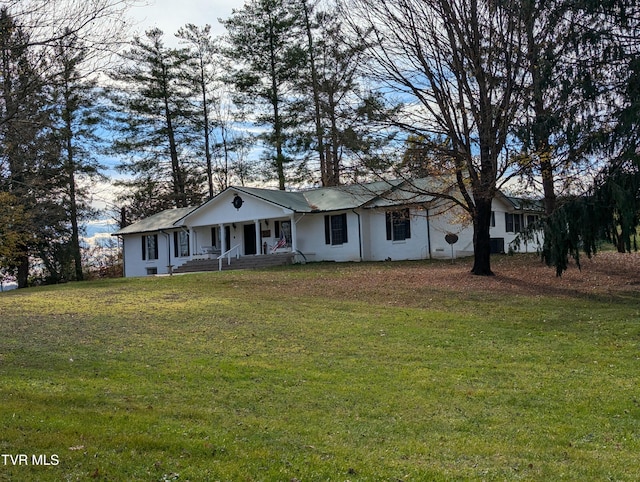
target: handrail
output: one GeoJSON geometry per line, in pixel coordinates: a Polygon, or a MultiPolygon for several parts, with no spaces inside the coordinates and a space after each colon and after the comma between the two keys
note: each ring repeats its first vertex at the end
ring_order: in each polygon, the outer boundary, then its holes
{"type": "Polygon", "coordinates": [[[226,255],[228,264],[229,266],[231,262],[231,252],[236,251],[236,259],[239,259],[240,255],[239,248],[240,248],[240,244],[238,244],[230,249],[223,253],[217,258],[219,262],[219,271],[222,271],[222,261],[226,255]]]}

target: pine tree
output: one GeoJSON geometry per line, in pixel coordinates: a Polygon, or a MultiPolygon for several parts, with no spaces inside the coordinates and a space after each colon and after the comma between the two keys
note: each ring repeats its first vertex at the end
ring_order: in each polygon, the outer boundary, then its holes
{"type": "Polygon", "coordinates": [[[234,85],[241,102],[265,109],[256,113],[255,120],[256,124],[269,127],[270,131],[263,136],[266,143],[274,152],[268,155],[270,171],[274,174],[278,182],[279,189],[284,190],[288,182],[288,175],[293,163],[287,152],[287,144],[289,140],[289,130],[296,122],[291,106],[295,95],[294,86],[306,56],[301,45],[300,22],[299,10],[289,0],[248,0],[241,9],[235,10],[229,19],[221,21],[227,30],[227,44],[225,55],[236,64],[229,77],[230,82],[234,85]]]}
{"type": "Polygon", "coordinates": [[[80,180],[90,181],[99,177],[100,166],[95,154],[99,146],[99,140],[95,133],[99,124],[98,100],[96,96],[96,82],[85,78],[82,71],[87,59],[87,51],[81,47],[81,42],[73,34],[64,35],[54,50],[54,67],[59,72],[54,87],[54,103],[56,107],[57,131],[62,156],[64,195],[62,200],[67,211],[71,229],[70,248],[74,266],[74,279],[83,280],[82,252],[80,242],[82,221],[89,218],[94,214],[89,204],[90,197],[86,187],[81,187],[80,180]]]}
{"type": "Polygon", "coordinates": [[[389,112],[385,102],[380,98],[363,87],[362,73],[365,62],[365,44],[351,45],[345,41],[346,33],[337,9],[321,10],[309,4],[307,0],[301,0],[304,16],[304,28],[307,39],[305,68],[301,71],[297,86],[300,97],[299,108],[301,121],[296,132],[299,148],[308,155],[310,148],[315,150],[318,158],[320,179],[322,186],[333,186],[341,184],[347,159],[357,159],[367,163],[366,158],[374,155],[376,147],[380,147],[380,139],[374,135],[376,122],[383,116],[388,116],[389,112]]]}
{"type": "Polygon", "coordinates": [[[193,139],[196,135],[189,120],[193,118],[192,90],[181,74],[181,70],[188,58],[184,50],[166,48],[162,41],[163,33],[158,28],[147,31],[145,39],[136,37],[130,50],[123,55],[124,65],[111,75],[122,86],[121,90],[112,92],[111,97],[116,110],[114,126],[118,135],[114,143],[114,152],[126,158],[119,166],[120,170],[134,176],[133,180],[119,182],[128,190],[121,199],[128,203],[132,218],[144,217],[164,209],[199,204],[203,198],[202,187],[203,176],[199,164],[192,154],[193,139]]]}
{"type": "Polygon", "coordinates": [[[21,204],[24,214],[16,227],[16,236],[20,241],[14,254],[9,261],[9,268],[16,276],[19,287],[27,287],[31,256],[39,256],[49,271],[50,279],[54,281],[64,279],[67,266],[64,260],[56,259],[56,255],[62,253],[68,234],[65,213],[58,201],[60,172],[58,145],[53,134],[53,126],[50,107],[51,101],[47,86],[41,73],[46,71],[41,53],[31,45],[28,33],[18,27],[6,9],[0,9],[0,76],[2,80],[0,87],[0,153],[2,172],[0,188],[21,204]]]}
{"type": "Polygon", "coordinates": [[[557,208],[548,216],[544,229],[544,258],[548,264],[555,267],[558,276],[567,269],[569,257],[573,257],[579,265],[581,252],[590,256],[596,252],[603,240],[611,241],[620,252],[637,249],[636,233],[640,223],[640,88],[640,11],[636,1],[594,2],[586,1],[567,4],[581,20],[571,22],[571,50],[573,82],[569,88],[579,96],[579,103],[569,103],[563,122],[570,127],[567,136],[573,158],[587,156],[606,160],[589,189],[584,193],[559,200],[557,208]]]}
{"type": "Polygon", "coordinates": [[[210,90],[216,81],[216,71],[215,58],[216,48],[212,39],[210,25],[200,28],[193,24],[188,24],[177,32],[176,36],[187,44],[187,52],[188,60],[184,65],[183,75],[186,82],[192,84],[197,107],[194,112],[193,123],[196,129],[202,132],[203,145],[201,150],[205,156],[208,191],[209,198],[214,197],[214,188],[211,133],[213,128],[211,113],[212,108],[217,100],[215,94],[210,90]]]}

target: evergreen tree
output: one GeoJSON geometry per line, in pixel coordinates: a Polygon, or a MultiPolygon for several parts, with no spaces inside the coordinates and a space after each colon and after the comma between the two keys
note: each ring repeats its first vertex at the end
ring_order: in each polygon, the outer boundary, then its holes
{"type": "Polygon", "coordinates": [[[333,186],[341,184],[346,158],[357,159],[366,163],[366,158],[374,155],[382,140],[374,135],[376,122],[389,115],[385,100],[365,89],[361,73],[364,69],[365,44],[352,45],[344,41],[346,34],[337,9],[319,10],[305,0],[301,0],[304,16],[304,27],[307,39],[307,60],[298,80],[300,121],[297,132],[299,148],[304,152],[312,148],[317,154],[322,186],[333,186]]]}
{"type": "Polygon", "coordinates": [[[578,94],[580,101],[572,111],[570,102],[568,111],[574,114],[563,119],[570,128],[567,135],[573,156],[589,156],[608,160],[601,169],[589,190],[581,195],[560,200],[556,210],[550,214],[544,226],[544,258],[548,264],[555,267],[558,275],[567,269],[569,256],[579,262],[581,252],[591,255],[597,251],[600,241],[607,240],[615,244],[620,252],[637,249],[636,234],[640,221],[640,88],[640,10],[636,2],[629,1],[611,2],[585,2],[569,3],[580,20],[571,23],[573,83],[571,89],[578,94]]]}
{"type": "Polygon", "coordinates": [[[269,171],[275,175],[280,189],[284,190],[289,180],[287,174],[291,169],[293,163],[287,152],[287,144],[289,140],[289,130],[295,123],[294,113],[291,108],[295,92],[294,87],[305,58],[304,50],[301,45],[299,9],[288,0],[248,0],[241,9],[234,10],[230,18],[221,21],[227,30],[227,46],[225,50],[226,56],[235,63],[229,78],[239,95],[240,102],[264,109],[256,112],[255,121],[258,125],[269,126],[270,131],[262,137],[273,151],[269,156],[269,171]]]}
{"type": "Polygon", "coordinates": [[[31,45],[28,33],[18,27],[6,9],[0,9],[0,77],[3,81],[0,85],[0,152],[1,166],[0,189],[8,193],[21,204],[24,214],[21,218],[23,222],[17,223],[15,236],[20,241],[13,256],[9,260],[9,268],[16,276],[19,288],[27,286],[30,269],[30,258],[38,255],[49,272],[49,279],[55,282],[66,278],[68,264],[62,255],[68,235],[65,213],[58,201],[60,190],[60,164],[59,147],[53,134],[53,128],[50,92],[40,72],[43,71],[42,54],[31,45]]]}
{"type": "Polygon", "coordinates": [[[87,59],[87,52],[80,46],[81,42],[73,34],[63,36],[54,51],[54,67],[58,72],[54,90],[54,104],[56,108],[57,128],[56,132],[60,143],[64,194],[62,200],[71,227],[70,248],[74,266],[74,279],[83,280],[82,255],[80,241],[82,221],[89,218],[94,214],[89,204],[90,194],[86,187],[82,187],[80,181],[89,181],[98,177],[100,166],[95,156],[99,140],[95,133],[99,124],[99,113],[97,108],[96,83],[85,78],[82,70],[87,59]]]}
{"type": "Polygon", "coordinates": [[[123,55],[124,65],[111,75],[122,87],[111,96],[116,111],[114,126],[118,136],[114,143],[114,151],[126,158],[119,166],[120,170],[134,176],[132,181],[119,181],[127,190],[121,200],[128,203],[132,218],[144,217],[164,209],[199,204],[203,198],[202,187],[203,177],[197,159],[193,159],[193,140],[195,135],[190,121],[193,117],[192,91],[191,86],[186,84],[181,70],[188,58],[184,50],[170,49],[164,46],[162,39],[163,33],[158,28],[147,31],[145,39],[136,37],[130,50],[123,55]]]}
{"type": "Polygon", "coordinates": [[[185,64],[186,71],[182,71],[186,82],[191,82],[194,90],[194,99],[197,99],[193,122],[196,129],[203,133],[203,147],[195,151],[204,153],[206,164],[206,170],[209,199],[214,196],[214,188],[211,135],[213,126],[211,115],[212,108],[217,100],[215,94],[210,91],[216,81],[215,56],[216,49],[212,38],[210,25],[200,28],[193,24],[188,24],[177,32],[177,37],[183,40],[187,45],[188,60],[185,64]]]}

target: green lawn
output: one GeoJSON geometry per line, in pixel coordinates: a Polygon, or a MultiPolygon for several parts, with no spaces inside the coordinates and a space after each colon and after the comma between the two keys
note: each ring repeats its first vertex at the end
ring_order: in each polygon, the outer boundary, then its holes
{"type": "Polygon", "coordinates": [[[433,288],[411,279],[411,269],[428,269],[427,263],[311,265],[253,272],[233,272],[92,282],[17,291],[0,295],[0,480],[231,481],[640,480],[640,295],[633,290],[600,296],[507,295],[498,292],[433,288]]]}

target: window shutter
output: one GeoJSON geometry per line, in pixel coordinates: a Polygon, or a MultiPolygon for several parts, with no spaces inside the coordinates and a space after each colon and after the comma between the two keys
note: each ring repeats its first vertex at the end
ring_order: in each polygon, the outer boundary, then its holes
{"type": "Polygon", "coordinates": [[[345,213],[341,215],[342,221],[342,239],[343,243],[348,243],[348,239],[347,220],[347,214],[345,213]]]}
{"type": "Polygon", "coordinates": [[[387,212],[385,213],[386,223],[386,239],[388,240],[392,240],[392,232],[393,216],[392,212],[387,212]]]}
{"type": "Polygon", "coordinates": [[[411,230],[410,225],[411,225],[410,221],[411,217],[410,216],[410,210],[406,208],[405,215],[405,239],[410,239],[411,237],[411,230]]]}
{"type": "Polygon", "coordinates": [[[514,225],[513,214],[509,213],[505,213],[505,231],[508,232],[513,232],[514,230],[514,225]]]}
{"type": "Polygon", "coordinates": [[[331,244],[331,225],[330,216],[326,216],[324,217],[325,227],[325,244],[331,244]]]}
{"type": "Polygon", "coordinates": [[[179,240],[178,239],[178,232],[173,231],[175,232],[173,233],[174,245],[174,258],[177,258],[179,250],[178,247],[179,240]]]}
{"type": "Polygon", "coordinates": [[[146,260],[146,236],[142,236],[141,238],[142,242],[142,260],[146,260]]]}

